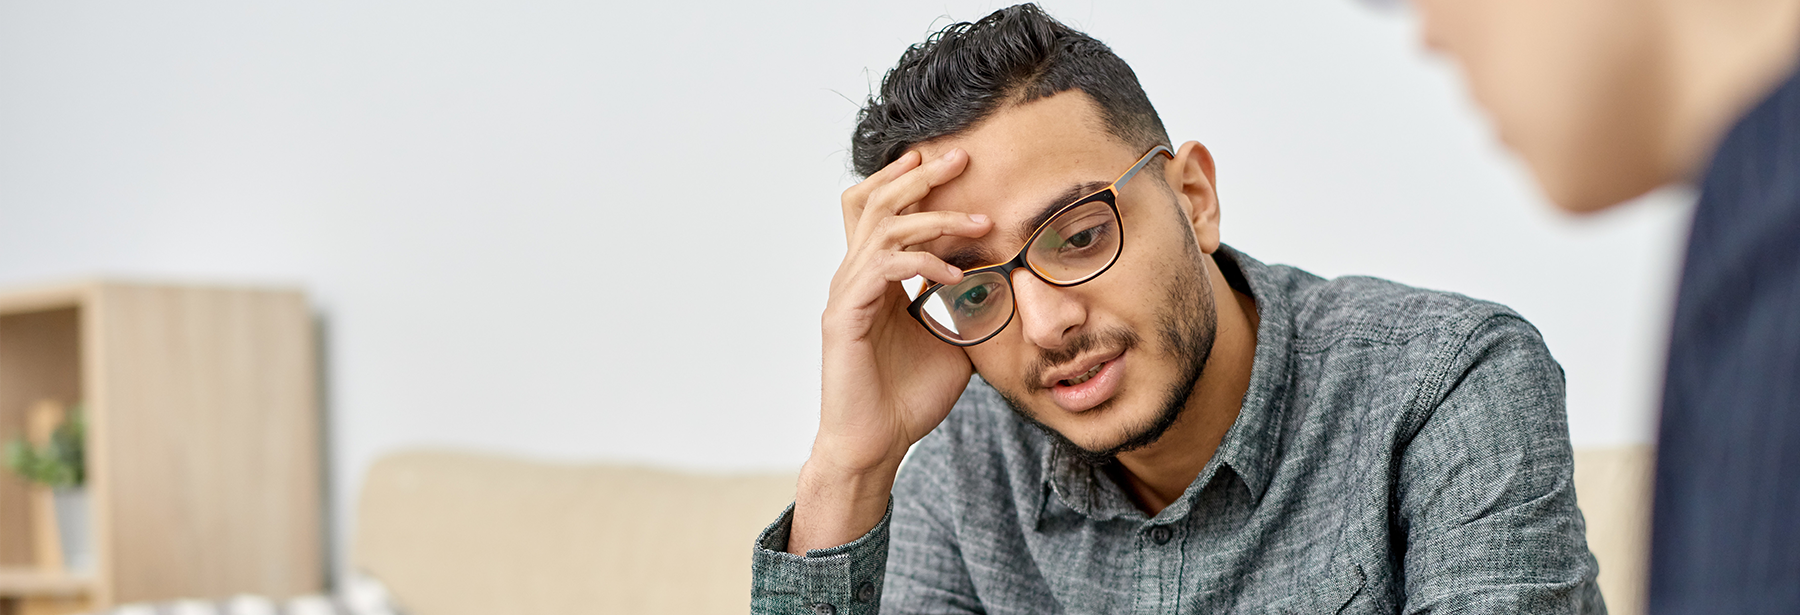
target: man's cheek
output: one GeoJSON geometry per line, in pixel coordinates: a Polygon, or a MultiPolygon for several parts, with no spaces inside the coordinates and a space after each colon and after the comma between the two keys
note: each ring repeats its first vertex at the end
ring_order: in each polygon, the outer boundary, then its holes
{"type": "Polygon", "coordinates": [[[1027,372],[1026,365],[1021,359],[1009,358],[990,352],[979,352],[971,348],[969,353],[975,374],[994,387],[1011,396],[1020,397],[1028,393],[1029,388],[1024,386],[1027,372]]]}

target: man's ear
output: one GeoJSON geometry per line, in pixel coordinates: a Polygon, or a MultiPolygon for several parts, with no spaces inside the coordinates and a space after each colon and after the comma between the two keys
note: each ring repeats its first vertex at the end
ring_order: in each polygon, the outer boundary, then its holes
{"type": "Polygon", "coordinates": [[[1209,150],[1197,141],[1190,141],[1181,145],[1172,159],[1165,166],[1165,182],[1173,192],[1184,215],[1192,227],[1196,240],[1204,253],[1211,254],[1217,250],[1220,244],[1220,211],[1216,188],[1215,164],[1209,150]]]}

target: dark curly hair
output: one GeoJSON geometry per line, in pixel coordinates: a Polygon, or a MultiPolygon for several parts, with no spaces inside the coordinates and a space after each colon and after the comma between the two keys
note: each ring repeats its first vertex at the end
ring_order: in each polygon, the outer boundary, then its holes
{"type": "Polygon", "coordinates": [[[1006,104],[1027,103],[1075,88],[1095,100],[1110,133],[1126,143],[1146,149],[1157,144],[1169,144],[1165,128],[1130,67],[1102,43],[1051,18],[1034,4],[1022,4],[997,11],[977,21],[951,24],[906,51],[882,81],[879,92],[870,96],[862,109],[852,141],[853,172],[865,178],[890,163],[914,145],[967,130],[1006,104]]]}

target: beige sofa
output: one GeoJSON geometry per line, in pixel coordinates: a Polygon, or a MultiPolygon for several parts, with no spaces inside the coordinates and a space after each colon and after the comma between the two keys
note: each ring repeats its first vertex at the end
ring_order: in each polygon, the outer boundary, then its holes
{"type": "MultiPolygon", "coordinates": [[[[671,614],[738,613],[747,612],[751,539],[791,501],[795,477],[792,473],[744,475],[700,475],[629,466],[552,464],[457,452],[420,451],[395,454],[377,462],[366,478],[359,503],[352,557],[356,567],[386,583],[399,605],[412,615],[557,615],[595,613],[671,614]]],[[[1577,493],[1587,518],[1589,543],[1601,563],[1600,583],[1614,615],[1640,614],[1650,461],[1649,449],[1640,447],[1576,452],[1577,493]]]]}

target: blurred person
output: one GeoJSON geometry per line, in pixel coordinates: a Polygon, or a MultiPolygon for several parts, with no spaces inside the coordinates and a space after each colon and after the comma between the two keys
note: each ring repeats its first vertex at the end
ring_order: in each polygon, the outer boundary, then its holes
{"type": "Polygon", "coordinates": [[[1197,141],[1174,147],[1132,70],[1103,44],[1024,4],[949,27],[906,51],[863,110],[851,142],[855,170],[865,180],[843,193],[842,210],[848,247],[822,316],[823,360],[821,422],[792,506],[755,540],[752,610],[758,613],[1345,612],[1604,613],[1573,487],[1562,374],[1534,328],[1505,306],[1359,276],[1326,280],[1291,267],[1266,265],[1222,243],[1214,160],[1197,141]],[[928,279],[911,297],[902,281],[928,279]]]}
{"type": "Polygon", "coordinates": [[[1651,613],[1800,613],[1800,84],[1794,73],[1800,54],[1800,0],[1415,0],[1427,44],[1459,63],[1474,98],[1489,114],[1501,140],[1524,160],[1551,201],[1572,213],[1603,210],[1667,184],[1695,182],[1700,188],[1680,282],[1664,384],[1655,481],[1649,604],[1651,613]]]}

